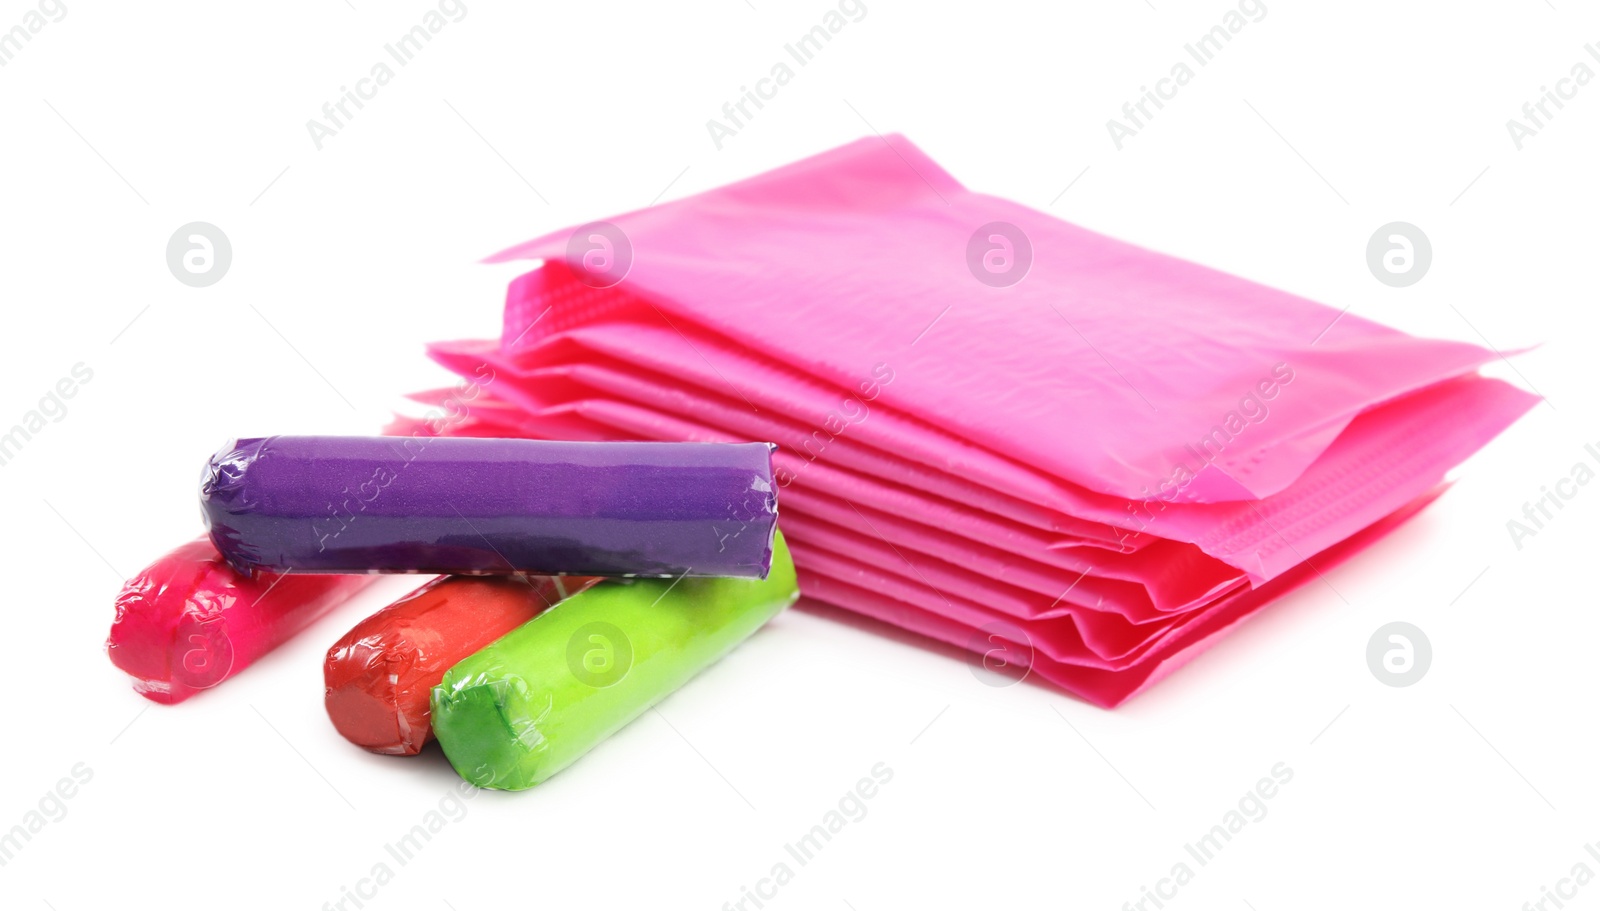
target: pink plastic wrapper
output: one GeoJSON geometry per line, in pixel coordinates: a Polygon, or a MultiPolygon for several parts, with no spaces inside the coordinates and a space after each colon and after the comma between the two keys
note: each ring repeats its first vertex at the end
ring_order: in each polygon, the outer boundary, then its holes
{"type": "Polygon", "coordinates": [[[174,549],[128,581],[117,599],[115,616],[106,645],[111,662],[132,677],[135,690],[156,703],[177,703],[229,679],[369,584],[376,577],[367,575],[282,575],[262,570],[249,578],[233,570],[205,536],[174,549]]]}
{"type": "MultiPolygon", "coordinates": [[[[1530,408],[1535,397],[1475,372],[1496,354],[1469,344],[1419,339],[1270,288],[1101,236],[1003,200],[968,192],[902,137],[861,141],[725,188],[539,238],[494,257],[543,260],[509,287],[502,340],[437,343],[430,354],[463,377],[494,377],[446,433],[581,439],[772,441],[785,527],[806,595],[982,653],[998,628],[1041,677],[1099,704],[1113,705],[1169,672],[1237,620],[1308,577],[1309,567],[1344,559],[1435,497],[1446,473],[1530,408]]],[[[440,405],[447,392],[417,396],[440,405]]]]}

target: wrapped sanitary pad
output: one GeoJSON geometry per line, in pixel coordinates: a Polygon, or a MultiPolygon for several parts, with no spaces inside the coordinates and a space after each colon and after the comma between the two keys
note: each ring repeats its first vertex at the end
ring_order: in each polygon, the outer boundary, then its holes
{"type": "MultiPolygon", "coordinates": [[[[1000,641],[1015,663],[1092,702],[1112,706],[1173,670],[1234,623],[1366,545],[1438,495],[1445,473],[1494,437],[1537,401],[1532,395],[1476,372],[1497,354],[1470,344],[1417,338],[1320,304],[1082,229],[1020,205],[968,191],[903,137],[869,138],[721,189],[537,238],[493,258],[537,261],[509,287],[501,340],[438,343],[431,355],[480,387],[469,409],[441,431],[454,435],[583,440],[771,441],[785,529],[804,594],[986,655],[1000,641]]],[[[400,419],[390,432],[431,433],[426,423],[400,419]]],[[[445,392],[417,396],[437,405],[445,392]]]]}

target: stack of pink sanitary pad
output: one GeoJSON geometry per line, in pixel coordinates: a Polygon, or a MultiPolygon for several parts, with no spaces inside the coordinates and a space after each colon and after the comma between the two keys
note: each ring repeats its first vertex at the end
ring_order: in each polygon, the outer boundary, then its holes
{"type": "Polygon", "coordinates": [[[432,432],[536,438],[775,441],[782,519],[805,595],[1014,664],[1094,703],[1113,706],[1172,670],[1237,621],[1354,552],[1434,498],[1446,473],[1530,408],[1534,397],[1476,371],[1496,354],[1472,345],[1415,338],[1301,298],[1096,234],[1019,205],[967,191],[909,142],[896,136],[863,140],[728,187],[533,240],[494,257],[543,261],[509,287],[502,340],[440,343],[430,352],[470,384],[417,397],[451,412],[432,432]]]}

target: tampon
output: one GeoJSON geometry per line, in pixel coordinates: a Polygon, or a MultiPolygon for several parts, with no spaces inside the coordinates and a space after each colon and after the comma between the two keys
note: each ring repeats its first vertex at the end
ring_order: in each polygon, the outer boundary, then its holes
{"type": "Polygon", "coordinates": [[[777,509],[770,444],[568,442],[477,438],[281,436],[235,440],[211,458],[202,482],[201,501],[214,545],[241,572],[402,572],[611,576],[725,576],[760,578],[767,573],[777,509]]]}
{"type": "Polygon", "coordinates": [[[762,581],[725,578],[603,582],[550,609],[451,668],[432,694],[434,732],[459,775],[480,787],[511,790],[530,788],[560,771],[743,641],[798,597],[795,569],[781,534],[776,539],[771,573],[762,581]]]}
{"type": "Polygon", "coordinates": [[[106,645],[112,663],[133,677],[135,691],[160,704],[179,702],[236,674],[367,585],[374,578],[367,575],[286,576],[264,571],[247,577],[232,569],[204,537],[176,548],[129,580],[117,598],[115,616],[106,645]]]}
{"type": "Polygon", "coordinates": [[[397,755],[415,755],[432,736],[429,709],[430,692],[450,667],[539,614],[548,607],[588,587],[595,579],[584,577],[515,576],[503,577],[448,576],[435,579],[358,623],[328,651],[324,666],[326,710],[336,729],[349,741],[373,752],[397,755]]]}

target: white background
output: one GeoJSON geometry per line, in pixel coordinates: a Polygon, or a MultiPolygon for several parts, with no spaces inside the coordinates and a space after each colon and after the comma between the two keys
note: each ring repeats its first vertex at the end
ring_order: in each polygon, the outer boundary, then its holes
{"type": "MultiPolygon", "coordinates": [[[[1519,550],[1505,525],[1600,442],[1595,267],[1600,84],[1587,85],[1519,152],[1504,124],[1600,42],[1600,16],[1571,1],[1293,3],[1276,0],[1119,152],[1104,125],[1230,8],[1224,1],[940,4],[875,0],[720,151],[704,126],[831,8],[823,0],[501,4],[475,0],[319,152],[304,126],[430,9],[424,2],[118,3],[66,0],[66,10],[0,69],[0,425],[9,427],[79,361],[94,371],[67,411],[0,469],[4,566],[0,653],[7,689],[0,828],[10,828],[80,761],[94,777],[0,872],[5,908],[169,907],[320,908],[388,859],[395,875],[367,908],[723,908],[786,859],[796,871],[768,908],[1122,907],[1155,882],[1277,762],[1295,777],[1167,906],[1175,909],[1518,908],[1567,875],[1600,833],[1594,747],[1595,548],[1600,488],[1588,487],[1519,550]],[[223,687],[177,707],[149,706],[102,654],[120,581],[199,529],[195,484],[203,459],[228,436],[377,430],[402,393],[450,381],[420,351],[427,339],[496,336],[503,287],[518,269],[475,260],[533,235],[723,184],[875,132],[902,131],[968,186],[1421,334],[1534,350],[1492,370],[1548,399],[1460,471],[1456,488],[1380,546],[1270,609],[1152,691],[1109,713],[1036,685],[985,686],[960,657],[820,609],[797,609],[549,784],[523,794],[481,793],[404,868],[382,851],[450,793],[457,779],[436,749],[412,761],[365,755],[336,736],[322,710],[320,658],[333,638],[416,580],[390,579],[223,687]],[[1435,652],[1429,675],[1404,690],[1375,681],[1363,657],[1372,631],[1399,618],[1425,629],[1435,652]],[[186,288],[166,269],[165,244],[178,225],[214,222],[232,239],[232,270],[211,288],[186,288]],[[1363,250],[1376,227],[1401,219],[1433,240],[1432,270],[1412,288],[1386,288],[1368,271],[1363,250]],[[812,862],[800,868],[783,852],[880,761],[895,777],[812,862]]],[[[21,22],[32,4],[4,0],[0,30],[21,22]]],[[[1600,903],[1600,881],[1581,888],[1576,908],[1600,903]]]]}

